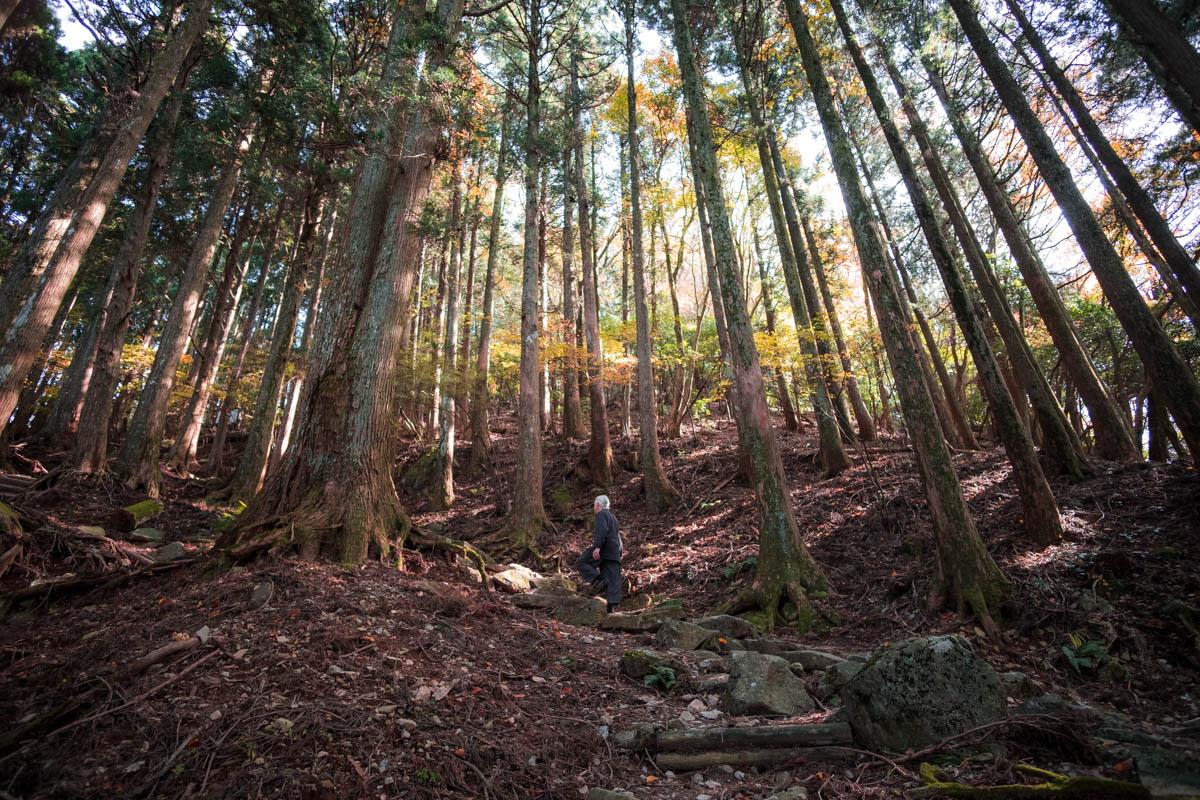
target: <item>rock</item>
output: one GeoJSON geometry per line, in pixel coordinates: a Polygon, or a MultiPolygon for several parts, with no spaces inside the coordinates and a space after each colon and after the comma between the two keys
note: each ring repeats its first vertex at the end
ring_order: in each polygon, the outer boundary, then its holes
{"type": "Polygon", "coordinates": [[[712,630],[685,621],[667,620],[660,625],[656,637],[657,646],[664,649],[683,651],[693,651],[702,649],[708,641],[716,635],[712,630]]]}
{"type": "Polygon", "coordinates": [[[754,635],[754,627],[747,621],[738,617],[721,614],[694,620],[694,624],[720,633],[726,636],[743,639],[754,635]]]}
{"type": "Polygon", "coordinates": [[[597,626],[605,630],[631,632],[654,632],[666,621],[683,619],[684,615],[682,606],[674,602],[667,602],[652,607],[643,611],[628,613],[621,612],[603,615],[597,622],[597,626]]]}
{"type": "Polygon", "coordinates": [[[539,590],[553,590],[565,593],[573,593],[576,591],[575,584],[570,578],[561,574],[554,574],[550,575],[534,577],[529,580],[535,588],[539,590]]]}
{"type": "Polygon", "coordinates": [[[248,604],[249,610],[258,610],[263,608],[273,599],[274,591],[273,581],[267,580],[256,585],[253,590],[248,604]]]}
{"type": "Polygon", "coordinates": [[[1084,704],[1070,702],[1058,695],[1051,692],[1026,699],[1017,709],[1015,713],[1025,715],[1044,715],[1057,716],[1074,715],[1080,718],[1094,722],[1099,721],[1101,716],[1096,710],[1084,704]]]}
{"type": "Polygon", "coordinates": [[[724,653],[748,650],[741,639],[720,637],[718,640],[718,648],[724,653]]]}
{"type": "Polygon", "coordinates": [[[972,651],[966,640],[958,636],[931,636],[902,641],[881,651],[841,691],[856,741],[865,748],[877,752],[897,752],[938,742],[948,737],[1002,718],[1006,709],[1005,697],[999,676],[991,666],[972,651]]]}
{"type": "Polygon", "coordinates": [[[614,746],[621,750],[632,751],[638,751],[647,749],[652,745],[656,730],[654,726],[648,723],[637,723],[632,728],[616,732],[612,739],[614,746]]]}
{"type": "Polygon", "coordinates": [[[793,651],[796,648],[794,644],[780,640],[757,637],[742,640],[742,643],[746,649],[765,654],[781,656],[785,652],[793,651]]]}
{"type": "Polygon", "coordinates": [[[103,540],[108,538],[104,527],[91,525],[80,525],[75,528],[78,535],[88,538],[103,540]]]}
{"type": "Polygon", "coordinates": [[[635,796],[629,792],[621,790],[611,790],[599,788],[591,788],[588,793],[588,800],[636,800],[635,796]]]}
{"type": "Polygon", "coordinates": [[[686,675],[686,666],[677,658],[669,653],[647,649],[632,649],[623,654],[620,661],[621,671],[628,676],[639,681],[663,668],[668,668],[674,671],[677,680],[681,681],[686,675]]]}
{"type": "Polygon", "coordinates": [[[1025,673],[1017,671],[1011,671],[1000,674],[1001,683],[1007,697],[1018,699],[1026,699],[1035,693],[1036,688],[1033,682],[1025,673]]]}
{"type": "Polygon", "coordinates": [[[789,715],[810,710],[815,706],[802,681],[791,672],[789,663],[778,657],[747,651],[738,651],[730,656],[731,669],[723,706],[726,713],[742,715],[767,714],[789,715]]]}
{"type": "Polygon", "coordinates": [[[729,671],[726,658],[712,652],[700,650],[683,653],[684,657],[687,662],[703,673],[720,673],[729,671]]]}
{"type": "Polygon", "coordinates": [[[802,786],[794,786],[769,796],[764,800],[807,800],[808,797],[806,789],[802,786]]]}
{"type": "Polygon", "coordinates": [[[842,689],[855,677],[862,671],[865,666],[864,662],[852,661],[844,661],[830,667],[824,672],[818,685],[816,693],[820,698],[825,699],[841,693],[842,689]]]}
{"type": "Polygon", "coordinates": [[[492,580],[501,590],[513,593],[527,592],[538,582],[546,580],[544,576],[520,564],[510,564],[491,575],[492,580]]]}
{"type": "Polygon", "coordinates": [[[182,543],[176,542],[172,542],[154,551],[151,557],[156,563],[164,563],[180,559],[186,556],[187,552],[182,543]]]}
{"type": "Polygon", "coordinates": [[[606,618],[604,601],[597,598],[587,598],[576,595],[561,596],[560,602],[554,606],[553,615],[558,621],[577,626],[593,626],[597,625],[606,618]]]}
{"type": "Polygon", "coordinates": [[[819,671],[825,670],[837,664],[843,663],[845,659],[833,654],[821,651],[811,650],[789,650],[777,654],[793,664],[799,664],[804,670],[819,671]]]}
{"type": "Polygon", "coordinates": [[[1152,798],[1180,798],[1200,798],[1200,752],[1170,747],[1139,746],[1130,747],[1131,754],[1136,758],[1139,780],[1150,792],[1152,798]]]}
{"type": "Polygon", "coordinates": [[[699,714],[708,710],[707,706],[701,699],[697,698],[691,701],[687,707],[688,711],[697,714],[699,714]]]}
{"type": "Polygon", "coordinates": [[[159,543],[163,542],[165,535],[164,531],[154,528],[142,527],[134,530],[126,536],[127,540],[132,542],[147,543],[159,543]]]}

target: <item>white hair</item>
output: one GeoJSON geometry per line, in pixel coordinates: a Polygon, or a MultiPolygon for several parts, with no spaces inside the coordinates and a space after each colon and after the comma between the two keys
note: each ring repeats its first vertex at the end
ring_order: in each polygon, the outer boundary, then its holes
{"type": "Polygon", "coordinates": [[[594,505],[599,506],[601,510],[607,510],[610,506],[610,501],[607,495],[598,495],[594,501],[594,505]]]}

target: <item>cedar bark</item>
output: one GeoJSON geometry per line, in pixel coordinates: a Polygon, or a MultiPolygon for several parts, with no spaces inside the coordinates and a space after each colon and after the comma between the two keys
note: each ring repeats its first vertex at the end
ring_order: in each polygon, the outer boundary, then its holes
{"type": "Polygon", "coordinates": [[[976,530],[945,443],[938,426],[930,397],[920,374],[917,355],[899,290],[888,270],[877,226],[858,178],[846,131],[836,112],[833,95],[820,63],[819,55],[798,0],[784,1],[849,215],[851,226],[896,382],[918,465],[924,480],[938,550],[934,602],[954,604],[961,613],[970,610],[978,616],[986,628],[993,628],[1009,585],[976,530]]]}
{"type": "MultiPolygon", "coordinates": [[[[23,382],[36,358],[37,351],[99,228],[132,158],[151,123],[159,106],[185,65],[188,53],[207,27],[211,0],[192,0],[187,5],[187,16],[172,34],[163,49],[153,61],[146,81],[140,88],[127,114],[123,117],[94,174],[76,205],[78,212],[68,234],[59,242],[38,281],[36,291],[25,300],[7,327],[0,348],[0,434],[4,430],[17,402],[23,382]]],[[[33,242],[32,247],[36,250],[41,246],[33,242]]]]}
{"type": "Polygon", "coordinates": [[[771,626],[785,594],[798,608],[812,610],[810,595],[826,591],[827,579],[806,548],[798,529],[779,451],[767,406],[760,362],[738,277],[732,233],[724,198],[705,94],[695,56],[686,0],[671,0],[672,30],[683,86],[683,94],[692,118],[688,136],[694,140],[692,169],[697,186],[703,188],[711,224],[713,253],[726,315],[731,356],[729,365],[736,387],[737,418],[750,465],[759,514],[759,556],[754,589],[754,602],[764,610],[771,626]]]}
{"type": "Polygon", "coordinates": [[[984,155],[979,141],[966,123],[962,107],[949,93],[940,74],[927,54],[921,54],[922,65],[982,190],[984,196],[1059,355],[1093,422],[1096,452],[1101,458],[1118,461],[1140,460],[1141,455],[1129,428],[1127,417],[1120,409],[1109,388],[1104,384],[1079,338],[1066,307],[1032,244],[1021,225],[1007,193],[1001,185],[993,168],[984,155]]]}
{"type": "Polygon", "coordinates": [[[1002,57],[987,35],[970,0],[948,0],[972,47],[993,84],[1073,232],[1112,308],[1151,377],[1151,381],[1161,392],[1189,448],[1200,453],[1200,384],[1150,310],[1066,166],[1002,57]]]}
{"type": "Polygon", "coordinates": [[[626,67],[626,85],[628,113],[626,142],[627,148],[630,210],[629,221],[631,274],[633,287],[636,332],[638,428],[643,489],[648,508],[654,511],[664,510],[679,500],[679,493],[666,475],[659,452],[655,373],[652,357],[651,322],[647,305],[646,266],[643,245],[644,224],[641,200],[641,163],[637,116],[636,84],[634,78],[634,54],[636,45],[634,0],[623,2],[626,67]]]}
{"type": "Polygon", "coordinates": [[[541,78],[539,64],[542,53],[543,26],[539,0],[528,0],[526,8],[527,27],[524,33],[527,52],[524,151],[524,180],[525,202],[520,334],[521,338],[517,419],[517,456],[511,507],[503,526],[493,537],[498,550],[506,554],[535,552],[536,540],[546,521],[543,498],[543,474],[540,381],[540,342],[539,229],[541,175],[543,167],[539,144],[541,132],[541,78]]]}
{"type": "MultiPolygon", "coordinates": [[[[755,257],[760,284],[767,331],[774,338],[776,331],[776,317],[771,286],[768,281],[767,269],[763,255],[761,241],[757,225],[753,225],[752,232],[755,257]]],[[[798,432],[800,427],[787,387],[783,369],[775,369],[774,374],[777,392],[781,408],[785,421],[785,428],[792,432],[798,432]]]]}
{"type": "Polygon", "coordinates": [[[1002,443],[1010,462],[1021,500],[1025,529],[1038,544],[1050,544],[1061,540],[1063,531],[1057,504],[1042,470],[1031,436],[1002,376],[994,353],[978,316],[958,262],[910,155],[906,148],[881,89],[849,24],[841,0],[829,0],[836,20],[904,183],[945,288],[951,306],[972,355],[1002,443]]]}

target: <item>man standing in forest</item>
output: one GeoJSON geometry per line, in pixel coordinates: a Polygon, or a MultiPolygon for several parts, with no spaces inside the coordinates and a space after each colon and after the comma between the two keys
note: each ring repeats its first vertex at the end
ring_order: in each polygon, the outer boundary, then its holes
{"type": "Polygon", "coordinates": [[[613,613],[622,599],[621,570],[621,560],[623,549],[618,522],[614,514],[609,510],[610,502],[606,495],[600,495],[594,499],[595,526],[592,547],[582,553],[575,564],[585,580],[589,582],[594,593],[599,594],[602,590],[606,595],[608,613],[613,613]]]}

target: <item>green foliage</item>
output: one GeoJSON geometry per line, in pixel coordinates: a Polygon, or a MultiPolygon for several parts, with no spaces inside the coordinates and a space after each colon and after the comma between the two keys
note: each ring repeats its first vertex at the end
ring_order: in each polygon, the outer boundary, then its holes
{"type": "Polygon", "coordinates": [[[654,667],[653,671],[643,677],[643,682],[646,687],[657,688],[664,692],[670,692],[677,684],[677,678],[675,670],[669,666],[659,665],[654,667]]]}
{"type": "Polygon", "coordinates": [[[1068,643],[1061,646],[1061,651],[1068,662],[1077,673],[1087,670],[1092,671],[1099,669],[1111,660],[1106,647],[1098,641],[1088,640],[1076,633],[1068,635],[1068,643]]]}
{"type": "Polygon", "coordinates": [[[723,575],[727,580],[731,580],[744,572],[753,570],[757,565],[757,558],[753,555],[740,561],[727,565],[723,570],[723,575]]]}
{"type": "Polygon", "coordinates": [[[417,770],[415,774],[415,778],[418,783],[425,786],[434,786],[439,785],[442,781],[440,774],[436,771],[427,767],[422,767],[417,770]]]}

